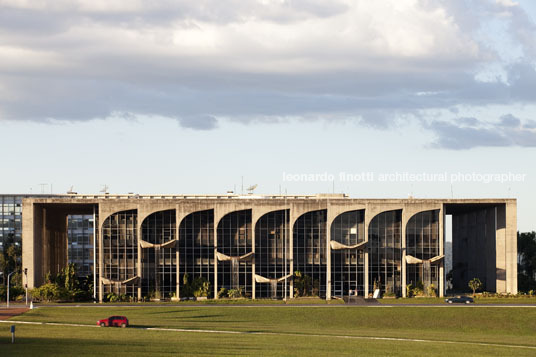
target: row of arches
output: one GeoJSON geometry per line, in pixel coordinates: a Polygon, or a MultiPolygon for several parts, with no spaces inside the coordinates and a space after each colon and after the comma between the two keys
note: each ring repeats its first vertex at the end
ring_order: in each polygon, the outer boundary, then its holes
{"type": "Polygon", "coordinates": [[[272,211],[260,217],[253,227],[251,210],[234,211],[224,216],[215,227],[213,210],[197,211],[183,218],[177,228],[176,210],[159,211],[148,216],[141,224],[141,237],[137,237],[137,210],[114,213],[103,221],[101,243],[103,292],[114,292],[137,296],[139,287],[142,296],[170,297],[179,290],[185,292],[186,285],[194,279],[202,279],[210,284],[209,297],[213,297],[219,289],[241,289],[246,297],[279,298],[293,294],[328,296],[343,296],[352,293],[362,295],[378,287],[382,292],[401,296],[403,287],[402,261],[407,262],[405,275],[407,284],[439,285],[439,210],[420,212],[411,217],[406,227],[405,250],[402,249],[402,210],[387,211],[376,215],[369,223],[367,237],[365,226],[365,210],[354,210],[337,215],[328,229],[328,213],[326,209],[304,213],[295,222],[290,230],[290,210],[272,211]]]}

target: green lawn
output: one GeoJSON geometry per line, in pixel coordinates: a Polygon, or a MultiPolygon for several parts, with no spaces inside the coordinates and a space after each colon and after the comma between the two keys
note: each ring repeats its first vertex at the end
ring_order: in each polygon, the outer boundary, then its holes
{"type": "MultiPolygon", "coordinates": [[[[487,304],[528,305],[532,305],[536,304],[536,297],[505,297],[501,298],[493,297],[481,297],[477,296],[474,300],[476,304],[487,304]]],[[[421,297],[415,298],[402,298],[390,299],[386,298],[377,300],[382,304],[444,304],[445,298],[421,297]]],[[[471,296],[469,293],[467,296],[471,296]]]]}
{"type": "Polygon", "coordinates": [[[71,327],[43,325],[17,325],[17,344],[9,344],[9,324],[0,324],[0,351],[6,355],[19,354],[23,355],[121,354],[137,354],[150,353],[156,355],[179,353],[190,355],[327,355],[331,354],[410,355],[536,355],[536,350],[494,345],[515,345],[536,347],[536,308],[500,307],[356,307],[338,306],[294,307],[193,306],[171,307],[145,307],[43,307],[19,316],[13,320],[84,324],[88,327],[71,327]],[[247,332],[239,334],[231,334],[145,330],[133,328],[125,329],[93,327],[97,320],[110,315],[126,315],[133,327],[152,327],[247,332]],[[384,337],[431,340],[444,342],[423,342],[357,339],[351,337],[384,337]],[[469,344],[466,343],[487,343],[495,346],[469,344]]]}

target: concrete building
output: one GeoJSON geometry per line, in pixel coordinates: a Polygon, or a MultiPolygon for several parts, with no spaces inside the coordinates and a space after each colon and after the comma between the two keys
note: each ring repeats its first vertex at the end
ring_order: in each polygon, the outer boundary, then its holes
{"type": "Polygon", "coordinates": [[[446,217],[451,215],[453,280],[454,287],[466,291],[469,279],[477,277],[484,283],[486,292],[517,293],[517,224],[515,199],[354,199],[341,195],[292,196],[223,195],[217,196],[187,195],[108,195],[72,195],[50,198],[24,198],[23,203],[23,266],[28,269],[29,287],[40,286],[47,272],[57,273],[67,262],[67,215],[94,215],[97,229],[94,248],[96,293],[100,301],[109,292],[127,294],[138,299],[156,292],[163,297],[180,296],[186,273],[190,279],[202,277],[211,283],[210,297],[216,297],[220,289],[242,288],[246,296],[253,298],[294,297],[294,273],[299,271],[313,293],[325,298],[347,295],[351,292],[367,297],[376,286],[385,294],[406,296],[406,284],[422,284],[426,288],[433,284],[441,297],[445,292],[445,255],[446,217]]]}

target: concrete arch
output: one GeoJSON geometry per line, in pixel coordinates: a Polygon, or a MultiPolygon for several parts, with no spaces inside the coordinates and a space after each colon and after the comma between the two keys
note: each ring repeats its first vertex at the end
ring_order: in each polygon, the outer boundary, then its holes
{"type": "Polygon", "coordinates": [[[328,235],[327,246],[327,257],[328,261],[327,270],[327,284],[326,289],[327,299],[331,298],[331,292],[335,293],[339,292],[343,295],[351,290],[360,295],[364,294],[364,276],[369,271],[365,269],[364,258],[366,248],[368,242],[368,238],[365,234],[365,206],[360,209],[346,210],[342,207],[337,207],[334,213],[330,212],[331,206],[328,210],[328,216],[332,217],[328,221],[327,233],[328,235]],[[343,216],[355,212],[361,212],[362,216],[362,234],[362,240],[359,239],[359,227],[356,227],[356,234],[358,238],[357,242],[340,242],[334,238],[333,231],[334,226],[338,220],[343,218],[343,216]],[[346,265],[353,267],[343,272],[337,262],[344,258],[347,259],[353,256],[357,259],[356,263],[346,263],[346,265]],[[359,260],[362,256],[363,263],[359,265],[359,260]],[[362,265],[362,273],[359,271],[362,265]],[[331,261],[334,257],[335,262],[331,261]]]}
{"type": "Polygon", "coordinates": [[[103,298],[103,285],[109,285],[114,286],[116,290],[120,289],[122,285],[137,283],[139,291],[139,283],[141,274],[139,266],[134,276],[130,276],[125,279],[112,279],[105,275],[104,267],[104,227],[113,216],[130,212],[136,212],[132,214],[136,217],[135,227],[132,228],[136,235],[136,244],[131,247],[135,248],[136,258],[139,262],[140,257],[139,246],[139,235],[137,211],[136,207],[131,209],[125,209],[109,213],[106,218],[102,219],[99,225],[100,229],[99,230],[99,301],[102,302],[103,298]]]}
{"type": "Polygon", "coordinates": [[[139,240],[141,244],[142,248],[146,248],[159,246],[163,247],[165,245],[166,247],[170,246],[170,241],[176,241],[178,238],[176,234],[176,228],[173,234],[175,238],[163,243],[157,244],[159,243],[154,243],[144,240],[143,233],[143,229],[144,225],[151,216],[167,212],[173,212],[175,219],[175,227],[177,224],[176,215],[176,211],[175,207],[170,209],[162,210],[155,211],[147,215],[142,218],[138,215],[138,221],[142,221],[139,224],[140,232],[141,234],[139,240]]]}
{"type": "MultiPolygon", "coordinates": [[[[257,283],[260,283],[259,290],[266,297],[271,296],[272,298],[279,297],[283,291],[286,291],[284,297],[288,297],[288,283],[290,276],[289,260],[290,255],[288,251],[290,234],[290,228],[288,222],[290,217],[290,213],[288,209],[275,210],[265,211],[257,217],[253,226],[254,241],[253,242],[253,251],[255,254],[255,258],[253,262],[253,287],[255,295],[257,294],[257,283]],[[267,261],[271,258],[264,254],[268,251],[273,253],[274,249],[278,255],[282,253],[285,258],[281,264],[275,263],[276,271],[281,274],[273,275],[273,271],[266,270],[267,261]],[[273,215],[276,225],[270,226],[259,227],[259,223],[264,219],[268,219],[273,215]],[[274,240],[267,239],[267,234],[272,234],[267,231],[273,231],[276,235],[274,240]],[[268,250],[257,251],[257,245],[262,248],[268,248],[268,250]],[[265,239],[261,242],[261,237],[265,239]],[[261,269],[256,269],[260,265],[261,269]],[[268,289],[267,284],[270,284],[268,289]]],[[[275,266],[271,263],[270,266],[275,266]]]]}
{"type": "Polygon", "coordinates": [[[162,203],[158,205],[151,205],[146,203],[142,203],[137,206],[138,212],[138,220],[140,228],[147,218],[152,215],[156,213],[172,210],[176,210],[176,204],[168,203],[162,203]]]}
{"type": "MultiPolygon", "coordinates": [[[[420,201],[414,201],[410,200],[404,204],[402,214],[402,284],[404,288],[402,290],[402,297],[406,297],[407,293],[405,286],[407,285],[407,274],[406,251],[406,244],[407,226],[412,217],[420,213],[432,210],[440,210],[439,217],[439,223],[440,227],[444,227],[444,213],[443,204],[439,203],[427,203],[420,201]]],[[[444,230],[440,229],[439,235],[440,241],[440,255],[444,255],[444,230]]],[[[443,279],[440,279],[439,284],[439,295],[440,297],[444,296],[444,283],[443,279]]],[[[441,262],[439,270],[442,277],[443,276],[444,270],[444,262],[441,262]]]]}
{"type": "Polygon", "coordinates": [[[433,284],[437,290],[439,287],[439,269],[443,262],[444,255],[439,253],[440,247],[440,230],[439,221],[440,209],[422,211],[414,214],[408,219],[404,232],[405,248],[403,252],[403,263],[405,266],[406,284],[411,281],[414,285],[422,281],[424,288],[426,294],[428,286],[433,284]],[[433,248],[432,254],[426,250],[419,251],[418,246],[423,247],[425,234],[428,239],[435,239],[435,244],[432,246],[428,246],[428,249],[433,248]],[[419,218],[427,216],[431,219],[426,224],[435,224],[435,229],[425,232],[419,218]],[[437,276],[432,279],[432,275],[437,276]],[[413,226],[414,229],[410,231],[413,226]]]}
{"type": "Polygon", "coordinates": [[[327,226],[327,207],[306,212],[297,217],[292,226],[292,234],[291,238],[293,255],[292,260],[293,264],[292,269],[292,275],[295,269],[299,269],[304,275],[308,275],[311,279],[312,285],[310,288],[314,291],[315,281],[318,281],[318,296],[325,296],[327,300],[330,294],[326,291],[328,284],[328,268],[329,262],[327,246],[328,239],[327,226]],[[304,235],[305,242],[301,242],[299,234],[300,230],[299,224],[301,219],[305,219],[309,215],[314,215],[313,219],[317,219],[316,215],[322,214],[324,220],[323,233],[312,231],[313,235],[304,235]],[[308,240],[312,240],[312,244],[307,243],[308,240]],[[303,244],[303,249],[301,249],[300,243],[303,244]]]}
{"type": "MultiPolygon", "coordinates": [[[[212,287],[215,287],[214,265],[216,264],[215,259],[215,246],[214,209],[206,207],[200,206],[192,209],[207,208],[202,210],[182,209],[181,212],[182,217],[177,227],[176,264],[177,265],[176,288],[176,296],[180,297],[181,282],[186,272],[193,279],[200,276],[208,280],[212,287]],[[203,234],[208,234],[208,245],[202,244],[196,244],[197,236],[203,240],[203,234]],[[190,250],[190,254],[184,255],[187,250],[190,250]],[[208,267],[208,271],[199,267],[208,267]]],[[[212,292],[216,295],[216,290],[212,292]]]]}
{"type": "Polygon", "coordinates": [[[244,287],[244,292],[247,297],[250,293],[252,298],[254,297],[253,289],[254,273],[254,248],[252,218],[252,211],[249,207],[244,209],[231,211],[224,214],[219,218],[215,227],[215,266],[217,270],[220,263],[223,271],[214,273],[220,275],[218,279],[218,285],[215,284],[215,288],[222,286],[228,289],[244,287]],[[245,241],[240,238],[242,233],[245,241]],[[224,281],[219,281],[221,277],[224,281]]]}
{"type": "Polygon", "coordinates": [[[384,210],[376,214],[368,220],[367,228],[368,246],[367,253],[369,257],[366,261],[368,272],[368,285],[370,288],[371,282],[371,277],[376,276],[379,278],[380,288],[385,293],[393,293],[399,296],[405,288],[403,285],[403,281],[402,277],[404,272],[402,266],[402,257],[404,236],[402,230],[402,209],[391,209],[384,210]],[[382,215],[393,213],[396,215],[400,214],[400,221],[396,221],[400,226],[399,238],[400,242],[391,246],[381,244],[382,239],[387,239],[387,237],[382,238],[382,231],[378,231],[378,241],[371,239],[371,231],[377,219],[379,219],[382,215]],[[393,254],[392,262],[388,257],[393,254]],[[385,256],[381,260],[375,258],[385,256]],[[379,262],[376,266],[373,262],[379,262]]]}

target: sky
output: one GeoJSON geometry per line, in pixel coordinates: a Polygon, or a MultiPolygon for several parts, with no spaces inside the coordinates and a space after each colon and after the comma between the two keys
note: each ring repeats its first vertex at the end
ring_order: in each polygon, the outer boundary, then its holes
{"type": "Polygon", "coordinates": [[[0,0],[0,149],[2,153],[0,188],[1,193],[64,193],[72,188],[79,193],[99,193],[105,184],[111,193],[221,194],[257,184],[255,194],[309,194],[335,192],[363,198],[518,198],[518,230],[536,230],[536,5],[534,1],[492,0],[353,0],[164,1],[0,0]]]}

